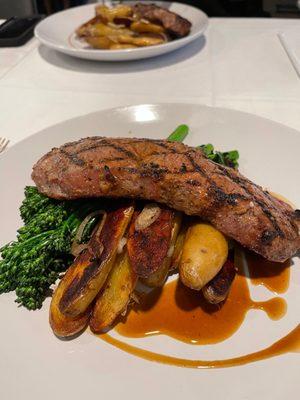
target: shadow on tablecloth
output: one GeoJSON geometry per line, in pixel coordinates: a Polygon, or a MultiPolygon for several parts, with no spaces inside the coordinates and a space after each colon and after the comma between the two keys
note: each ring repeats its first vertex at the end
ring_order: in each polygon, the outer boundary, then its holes
{"type": "Polygon", "coordinates": [[[204,48],[206,44],[206,40],[205,36],[202,36],[184,47],[167,54],[154,57],[148,59],[119,62],[97,61],[80,59],[63,54],[47,47],[43,45],[40,45],[38,50],[41,57],[47,62],[57,67],[68,70],[89,73],[117,73],[115,74],[127,73],[159,69],[168,66],[180,63],[194,56],[204,48]]]}

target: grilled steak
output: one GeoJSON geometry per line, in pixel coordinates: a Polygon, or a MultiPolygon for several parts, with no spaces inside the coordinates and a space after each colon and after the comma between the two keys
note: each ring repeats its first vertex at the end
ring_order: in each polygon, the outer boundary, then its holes
{"type": "Polygon", "coordinates": [[[133,8],[134,14],[151,22],[160,24],[171,34],[179,38],[186,36],[189,34],[191,27],[191,23],[186,19],[164,8],[159,7],[153,4],[147,4],[137,3],[133,8]]]}
{"type": "Polygon", "coordinates": [[[283,261],[295,254],[300,247],[300,210],[295,211],[287,204],[275,198],[235,170],[217,164],[206,158],[201,150],[178,143],[174,143],[161,140],[139,139],[112,139],[100,137],[90,137],[55,148],[39,160],[33,169],[32,177],[39,191],[50,197],[58,199],[72,199],[88,197],[122,197],[147,199],[166,204],[170,207],[184,212],[189,215],[196,215],[209,222],[226,235],[236,240],[246,247],[273,261],[283,261]]]}

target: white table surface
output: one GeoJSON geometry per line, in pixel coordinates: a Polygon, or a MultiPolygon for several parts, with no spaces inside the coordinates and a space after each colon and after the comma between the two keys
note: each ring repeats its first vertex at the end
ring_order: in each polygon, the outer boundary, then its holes
{"type": "Polygon", "coordinates": [[[124,63],[102,63],[75,59],[61,54],[40,45],[35,38],[20,48],[0,48],[0,135],[8,138],[14,143],[39,130],[61,121],[97,110],[123,105],[156,102],[189,102],[231,108],[256,114],[283,123],[300,131],[300,81],[277,35],[281,31],[294,27],[300,27],[300,20],[268,19],[227,19],[213,18],[204,37],[183,49],[164,56],[147,60],[124,63]]]}

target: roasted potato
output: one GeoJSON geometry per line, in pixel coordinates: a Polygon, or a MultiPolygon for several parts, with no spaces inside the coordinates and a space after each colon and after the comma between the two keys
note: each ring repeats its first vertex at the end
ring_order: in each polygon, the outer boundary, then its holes
{"type": "Polygon", "coordinates": [[[50,325],[54,333],[59,337],[71,337],[80,332],[87,326],[90,315],[91,308],[87,309],[84,313],[74,318],[67,317],[60,312],[58,305],[64,292],[66,289],[66,282],[68,282],[69,276],[73,276],[74,265],[68,269],[65,275],[65,279],[62,279],[53,294],[50,306],[49,315],[49,319],[50,325]]]}
{"type": "Polygon", "coordinates": [[[95,36],[99,37],[104,36],[108,36],[115,37],[121,35],[125,35],[125,37],[130,37],[134,35],[134,34],[130,29],[124,28],[117,28],[106,25],[102,23],[98,23],[96,24],[91,26],[87,35],[88,36],[95,36]]]}
{"type": "Polygon", "coordinates": [[[164,41],[162,37],[153,35],[154,36],[135,36],[129,35],[126,33],[119,32],[119,33],[113,35],[109,35],[109,38],[120,44],[125,44],[132,45],[138,47],[142,47],[155,45],[163,43],[164,41]]]}
{"type": "Polygon", "coordinates": [[[111,44],[109,48],[112,50],[116,50],[127,49],[137,48],[138,47],[132,44],[121,44],[113,43],[115,44],[111,44]]]}
{"type": "Polygon", "coordinates": [[[110,327],[117,317],[119,315],[125,310],[130,300],[131,295],[135,288],[137,280],[137,276],[130,265],[128,255],[125,250],[123,253],[118,255],[115,263],[111,271],[105,284],[104,290],[99,293],[94,307],[92,313],[90,321],[90,327],[93,332],[99,333],[110,327]]]}
{"type": "Polygon", "coordinates": [[[172,256],[170,268],[172,270],[178,269],[182,254],[183,246],[187,230],[188,227],[186,223],[183,223],[179,231],[176,241],[173,254],[172,256]]]}
{"type": "Polygon", "coordinates": [[[175,245],[178,233],[181,225],[182,215],[180,212],[174,212],[174,214],[170,215],[172,226],[172,230],[170,239],[169,244],[169,249],[167,254],[161,265],[156,272],[152,274],[147,278],[142,279],[142,282],[146,285],[150,287],[158,287],[163,285],[166,279],[169,272],[173,253],[175,249],[175,245]]]}
{"type": "Polygon", "coordinates": [[[220,270],[226,261],[228,254],[228,244],[226,239],[223,234],[209,224],[205,223],[195,222],[188,228],[183,247],[182,254],[179,266],[180,280],[187,286],[196,290],[201,290],[220,270]]]}
{"type": "Polygon", "coordinates": [[[225,300],[228,294],[236,274],[236,269],[233,262],[229,258],[227,260],[219,272],[208,284],[203,287],[202,292],[204,296],[207,301],[213,304],[217,304],[225,300]]]}
{"type": "Polygon", "coordinates": [[[96,16],[101,17],[104,22],[114,22],[115,17],[116,18],[120,18],[129,17],[132,15],[133,11],[131,6],[123,4],[120,4],[111,8],[110,8],[104,5],[99,5],[95,7],[96,15],[96,16]]]}
{"type": "Polygon", "coordinates": [[[147,204],[141,212],[136,211],[132,219],[129,229],[129,233],[127,243],[127,248],[131,265],[133,269],[139,277],[146,278],[157,271],[161,266],[169,251],[171,235],[173,226],[172,222],[174,211],[156,204],[147,204]]]}
{"type": "Polygon", "coordinates": [[[157,45],[164,43],[167,39],[164,28],[160,25],[142,20],[136,20],[131,7],[127,5],[120,5],[110,8],[104,5],[100,5],[96,7],[96,16],[79,27],[76,31],[77,36],[83,39],[92,47],[98,49],[110,49],[114,50],[157,45]]]}
{"type": "Polygon", "coordinates": [[[135,37],[131,36],[126,33],[125,34],[121,32],[116,31],[106,36],[105,35],[101,36],[87,36],[83,39],[94,48],[105,49],[117,49],[132,48],[144,46],[149,46],[163,43],[163,39],[159,37],[146,37],[148,36],[135,37]]]}
{"type": "Polygon", "coordinates": [[[90,35],[90,31],[93,26],[98,23],[101,23],[101,19],[99,17],[95,17],[93,18],[80,26],[80,27],[76,29],[76,33],[79,37],[83,37],[87,35],[90,35]]]}
{"type": "Polygon", "coordinates": [[[160,25],[155,24],[151,23],[146,23],[142,21],[135,21],[131,23],[130,28],[132,31],[140,33],[153,33],[158,34],[163,33],[165,32],[164,28],[160,25]]]}
{"type": "Polygon", "coordinates": [[[116,36],[120,34],[124,35],[133,36],[135,33],[129,29],[123,27],[111,26],[107,25],[102,22],[96,17],[81,26],[76,30],[76,34],[80,37],[86,38],[87,37],[93,37],[112,36],[116,36]]]}
{"type": "Polygon", "coordinates": [[[87,36],[86,38],[85,36],[85,41],[94,48],[99,49],[110,49],[110,48],[114,43],[112,40],[105,36],[101,37],[87,36]]]}
{"type": "Polygon", "coordinates": [[[120,239],[122,238],[134,211],[133,206],[130,205],[109,211],[98,228],[94,233],[91,238],[86,249],[76,258],[72,267],[72,273],[66,275],[63,279],[64,283],[63,285],[64,289],[59,304],[60,311],[65,315],[70,317],[74,317],[83,313],[88,307],[94,299],[104,284],[116,258],[117,250],[120,239]]]}

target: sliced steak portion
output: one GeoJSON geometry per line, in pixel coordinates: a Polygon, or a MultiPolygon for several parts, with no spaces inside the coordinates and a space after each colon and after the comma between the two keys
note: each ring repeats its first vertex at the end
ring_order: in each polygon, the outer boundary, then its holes
{"type": "Polygon", "coordinates": [[[171,34],[179,38],[186,36],[190,33],[191,26],[192,24],[186,19],[173,12],[170,11],[164,8],[159,7],[153,4],[147,4],[137,3],[133,8],[134,14],[151,22],[160,24],[171,34]]]}
{"type": "Polygon", "coordinates": [[[248,248],[273,261],[283,261],[295,254],[300,247],[300,210],[294,210],[287,204],[275,198],[235,170],[217,164],[206,158],[201,150],[178,143],[174,143],[162,140],[90,137],[55,148],[39,160],[33,169],[32,177],[39,191],[50,197],[58,199],[72,199],[88,197],[117,197],[138,198],[155,201],[166,204],[170,207],[184,212],[189,215],[196,215],[208,221],[227,236],[236,240],[248,248]]]}

